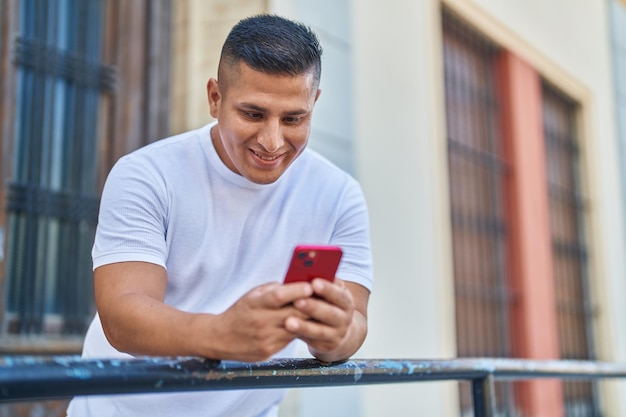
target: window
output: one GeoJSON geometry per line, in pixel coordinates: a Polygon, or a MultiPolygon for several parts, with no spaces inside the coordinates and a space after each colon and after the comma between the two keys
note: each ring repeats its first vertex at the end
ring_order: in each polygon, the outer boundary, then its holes
{"type": "MultiPolygon", "coordinates": [[[[581,185],[580,156],[575,127],[578,104],[544,81],[534,68],[514,53],[495,46],[450,13],[444,10],[443,37],[446,107],[449,156],[451,215],[456,305],[457,345],[459,356],[473,356],[581,359],[594,359],[591,295],[589,291],[588,254],[584,224],[587,208],[581,185]]],[[[513,384],[496,385],[498,415],[565,415],[569,417],[600,415],[595,383],[574,381],[524,381],[513,384]]],[[[461,386],[461,409],[464,414],[471,409],[470,393],[461,386]]]]}
{"type": "Polygon", "coordinates": [[[113,70],[100,62],[102,35],[103,1],[87,0],[79,2],[23,0],[19,4],[19,32],[13,43],[13,61],[17,68],[17,100],[15,114],[13,169],[7,189],[6,204],[8,214],[6,266],[6,296],[5,331],[11,334],[83,334],[92,315],[92,278],[90,254],[98,206],[97,162],[98,158],[97,128],[100,94],[112,88],[113,70]]]}
{"type": "MultiPolygon", "coordinates": [[[[456,310],[457,348],[459,357],[477,356],[510,357],[510,339],[509,306],[511,298],[507,282],[507,235],[503,189],[506,166],[501,157],[502,140],[500,131],[496,85],[496,48],[449,15],[444,13],[443,49],[444,53],[445,89],[449,158],[451,212],[456,310]]],[[[510,384],[497,383],[498,407],[503,410],[512,410],[514,402],[513,393],[510,384]]],[[[468,386],[461,385],[461,407],[463,413],[471,413],[472,402],[468,386]]]]}
{"type": "Polygon", "coordinates": [[[70,353],[80,349],[80,341],[93,314],[91,252],[101,185],[113,163],[124,154],[169,134],[172,18],[172,1],[146,2],[115,0],[54,1],[24,0],[17,2],[0,2],[0,16],[4,30],[0,32],[3,74],[0,107],[2,169],[0,173],[0,231],[5,234],[4,259],[0,258],[0,320],[0,351],[27,353],[70,353]],[[61,335],[60,340],[51,341],[51,335],[61,335]]]}
{"type": "MultiPolygon", "coordinates": [[[[577,105],[553,87],[545,83],[542,86],[544,133],[546,144],[546,161],[547,165],[554,275],[560,350],[562,359],[594,360],[593,339],[591,329],[593,315],[588,286],[588,276],[587,271],[588,253],[585,236],[584,219],[586,208],[585,199],[582,193],[579,164],[580,153],[576,138],[575,120],[577,105]]],[[[595,398],[593,382],[573,381],[563,384],[566,413],[568,417],[600,415],[595,398]]]]}

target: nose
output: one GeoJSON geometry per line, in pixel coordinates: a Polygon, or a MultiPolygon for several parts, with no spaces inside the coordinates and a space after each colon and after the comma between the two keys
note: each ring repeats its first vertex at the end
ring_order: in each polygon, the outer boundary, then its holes
{"type": "Polygon", "coordinates": [[[267,120],[263,127],[262,131],[259,133],[257,141],[268,153],[272,153],[276,152],[283,146],[284,142],[280,121],[276,120],[267,120]]]}

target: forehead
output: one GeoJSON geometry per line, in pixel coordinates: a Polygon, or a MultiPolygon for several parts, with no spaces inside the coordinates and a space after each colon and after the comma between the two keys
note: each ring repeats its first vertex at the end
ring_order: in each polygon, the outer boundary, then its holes
{"type": "Polygon", "coordinates": [[[289,102],[296,104],[300,102],[299,106],[312,106],[317,90],[313,71],[297,75],[283,75],[269,74],[252,69],[241,61],[217,81],[226,100],[242,101],[259,104],[264,102],[270,104],[274,101],[289,102]]]}
{"type": "Polygon", "coordinates": [[[221,88],[226,89],[233,87],[243,88],[244,87],[252,87],[256,84],[260,84],[264,82],[270,82],[282,85],[293,84],[304,84],[308,90],[313,92],[317,90],[314,68],[297,75],[286,74],[274,74],[256,70],[249,66],[242,60],[237,61],[228,63],[221,65],[218,71],[218,80],[221,88]]]}

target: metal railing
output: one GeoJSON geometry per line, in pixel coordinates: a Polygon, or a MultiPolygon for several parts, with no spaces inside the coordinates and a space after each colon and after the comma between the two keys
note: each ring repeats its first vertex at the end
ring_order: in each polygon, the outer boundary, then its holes
{"type": "Polygon", "coordinates": [[[494,417],[495,410],[494,380],[514,380],[544,378],[577,379],[626,378],[626,364],[585,361],[547,361],[483,358],[475,358],[444,360],[385,359],[356,359],[338,363],[325,364],[313,359],[279,359],[256,363],[205,360],[198,358],[175,358],[147,357],[130,360],[83,360],[77,356],[38,357],[30,356],[0,356],[0,403],[66,398],[79,395],[125,394],[188,391],[275,388],[296,388],[330,386],[344,386],[452,380],[468,381],[472,384],[474,416],[479,417],[494,417]]]}

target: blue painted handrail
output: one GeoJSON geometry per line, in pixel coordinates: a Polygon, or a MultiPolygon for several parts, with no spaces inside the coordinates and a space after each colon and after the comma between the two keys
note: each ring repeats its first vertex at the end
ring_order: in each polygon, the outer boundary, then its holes
{"type": "Polygon", "coordinates": [[[0,356],[0,403],[72,397],[78,395],[97,395],[213,390],[320,387],[332,385],[336,386],[454,380],[466,380],[472,383],[475,416],[492,417],[494,413],[493,383],[495,379],[517,379],[551,378],[572,379],[626,378],[626,364],[585,361],[544,361],[509,359],[477,358],[442,360],[388,359],[358,359],[328,364],[312,359],[278,359],[255,363],[228,361],[214,361],[188,357],[179,358],[143,357],[130,360],[83,360],[77,356],[36,357],[32,356],[0,356]]]}

